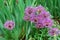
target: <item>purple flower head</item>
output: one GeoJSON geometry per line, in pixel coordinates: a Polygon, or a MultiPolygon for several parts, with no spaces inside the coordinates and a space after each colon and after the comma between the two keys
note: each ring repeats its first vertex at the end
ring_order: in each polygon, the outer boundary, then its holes
{"type": "Polygon", "coordinates": [[[53,20],[49,18],[45,19],[42,21],[42,22],[44,26],[49,28],[53,26],[53,20]]]}
{"type": "Polygon", "coordinates": [[[38,22],[38,17],[36,15],[31,17],[31,22],[36,23],[38,22]]]}
{"type": "Polygon", "coordinates": [[[11,20],[7,21],[6,21],[4,25],[4,27],[8,29],[8,30],[12,30],[14,28],[15,24],[16,23],[11,20]]]}
{"type": "Polygon", "coordinates": [[[59,33],[59,29],[57,28],[53,28],[48,31],[48,33],[52,36],[60,34],[59,33]]]}
{"type": "Polygon", "coordinates": [[[30,17],[26,15],[24,16],[24,20],[29,21],[30,21],[30,17]]]}
{"type": "Polygon", "coordinates": [[[25,15],[24,18],[24,20],[28,21],[32,21],[35,16],[36,15],[29,15],[31,16],[25,15]]]}
{"type": "Polygon", "coordinates": [[[37,15],[37,16],[40,21],[44,19],[42,15],[37,15]]]}
{"type": "Polygon", "coordinates": [[[36,23],[36,27],[39,28],[44,28],[43,24],[41,23],[36,23]]]}
{"type": "Polygon", "coordinates": [[[27,7],[25,10],[25,14],[29,16],[32,15],[36,14],[35,13],[35,8],[31,7],[27,7]]]}
{"type": "Polygon", "coordinates": [[[39,15],[43,18],[50,18],[50,13],[47,11],[42,11],[39,15]]]}
{"type": "Polygon", "coordinates": [[[36,12],[39,14],[46,9],[42,6],[40,5],[36,7],[36,12]]]}

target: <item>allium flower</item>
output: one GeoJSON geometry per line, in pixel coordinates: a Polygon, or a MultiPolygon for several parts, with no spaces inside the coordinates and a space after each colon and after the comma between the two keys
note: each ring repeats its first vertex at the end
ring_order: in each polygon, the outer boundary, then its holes
{"type": "Polygon", "coordinates": [[[6,21],[4,25],[4,27],[8,29],[8,30],[12,30],[14,28],[15,24],[16,23],[11,20],[7,21],[6,21]]]}
{"type": "Polygon", "coordinates": [[[41,6],[37,6],[36,8],[36,12],[39,14],[46,9],[44,7],[40,5],[41,6]]]}
{"type": "Polygon", "coordinates": [[[48,33],[52,36],[60,34],[59,33],[59,29],[57,28],[53,28],[48,31],[48,33]]]}
{"type": "Polygon", "coordinates": [[[36,23],[38,22],[38,17],[36,15],[31,17],[31,22],[36,23]]]}
{"type": "Polygon", "coordinates": [[[39,15],[43,18],[50,18],[50,13],[47,11],[42,11],[39,15]]]}
{"type": "Polygon", "coordinates": [[[29,21],[30,21],[30,17],[26,15],[24,16],[24,20],[29,21]]]}
{"type": "Polygon", "coordinates": [[[42,21],[42,22],[45,27],[47,27],[51,28],[53,25],[53,20],[49,18],[45,19],[42,21]]]}
{"type": "Polygon", "coordinates": [[[39,20],[43,20],[45,18],[41,15],[37,15],[37,16],[39,20]]]}
{"type": "Polygon", "coordinates": [[[25,10],[25,14],[29,16],[32,15],[36,14],[35,13],[35,9],[32,7],[27,7],[25,10]]]}
{"type": "Polygon", "coordinates": [[[41,23],[37,23],[36,26],[38,28],[44,28],[43,24],[41,23]]]}
{"type": "Polygon", "coordinates": [[[35,15],[29,15],[31,16],[25,15],[24,18],[24,20],[28,21],[32,21],[35,15]]]}

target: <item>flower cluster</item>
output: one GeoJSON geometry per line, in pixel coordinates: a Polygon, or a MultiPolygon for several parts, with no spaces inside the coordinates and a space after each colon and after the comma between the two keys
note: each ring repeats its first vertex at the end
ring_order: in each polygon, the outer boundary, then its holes
{"type": "Polygon", "coordinates": [[[25,13],[24,20],[29,21],[35,23],[35,26],[38,28],[42,28],[46,27],[51,29],[47,32],[51,35],[54,36],[55,34],[58,35],[59,33],[59,29],[57,28],[52,28],[53,24],[53,20],[51,18],[51,13],[50,15],[49,11],[45,10],[45,9],[41,4],[40,6],[34,7],[28,7],[25,9],[25,13]]]}
{"type": "Polygon", "coordinates": [[[52,27],[53,23],[53,20],[49,17],[51,16],[49,12],[45,10],[45,8],[44,7],[40,5],[41,6],[33,7],[28,7],[25,9],[25,13],[24,20],[33,22],[33,24],[34,22],[37,28],[38,28],[51,27],[52,27]]]}
{"type": "Polygon", "coordinates": [[[16,23],[11,20],[8,20],[10,21],[6,21],[4,24],[4,27],[8,29],[8,30],[12,30],[14,28],[15,24],[16,23]]]}
{"type": "Polygon", "coordinates": [[[53,28],[49,30],[48,33],[52,36],[56,35],[56,37],[59,33],[60,35],[60,30],[57,28],[53,28]]]}

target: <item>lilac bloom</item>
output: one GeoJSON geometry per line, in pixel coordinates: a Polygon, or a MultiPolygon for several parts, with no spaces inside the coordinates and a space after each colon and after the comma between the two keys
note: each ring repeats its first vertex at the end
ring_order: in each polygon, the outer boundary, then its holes
{"type": "Polygon", "coordinates": [[[16,23],[11,20],[9,20],[5,22],[4,27],[8,29],[8,30],[12,30],[14,28],[15,24],[16,23]]]}

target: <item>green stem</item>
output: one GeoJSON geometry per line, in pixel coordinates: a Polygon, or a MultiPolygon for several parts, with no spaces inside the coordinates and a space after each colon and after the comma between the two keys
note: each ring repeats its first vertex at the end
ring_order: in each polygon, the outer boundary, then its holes
{"type": "Polygon", "coordinates": [[[27,36],[28,28],[28,21],[26,24],[26,40],[28,40],[28,34],[27,36]]]}
{"type": "Polygon", "coordinates": [[[54,36],[54,40],[57,40],[56,33],[54,36]]]}

